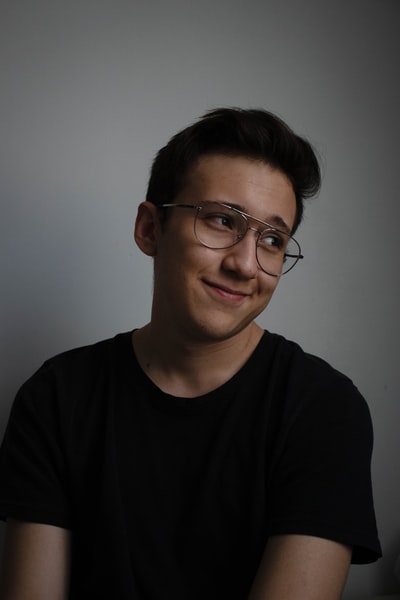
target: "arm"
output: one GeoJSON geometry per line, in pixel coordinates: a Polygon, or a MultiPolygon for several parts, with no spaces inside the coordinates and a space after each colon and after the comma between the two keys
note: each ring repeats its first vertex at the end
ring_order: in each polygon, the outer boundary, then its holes
{"type": "Polygon", "coordinates": [[[25,522],[9,519],[7,522],[0,583],[0,600],[66,600],[68,594],[69,556],[70,534],[67,530],[54,526],[25,522]]]}
{"type": "Polygon", "coordinates": [[[248,600],[339,600],[345,584],[351,559],[351,548],[329,540],[311,536],[301,535],[282,535],[271,537],[268,541],[248,600]]]}

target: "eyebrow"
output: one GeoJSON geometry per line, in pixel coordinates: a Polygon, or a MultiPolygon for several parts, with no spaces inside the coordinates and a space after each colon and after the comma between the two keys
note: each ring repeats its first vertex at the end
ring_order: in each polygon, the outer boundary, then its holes
{"type": "Polygon", "coordinates": [[[276,224],[277,228],[281,229],[289,235],[291,234],[291,229],[282,218],[278,215],[273,215],[272,217],[267,220],[271,224],[276,224]]]}
{"type": "Polygon", "coordinates": [[[250,217],[256,220],[261,221],[269,225],[271,225],[283,231],[289,235],[291,235],[291,228],[287,224],[282,217],[278,215],[274,215],[270,216],[267,220],[262,220],[255,217],[246,212],[243,206],[236,204],[228,202],[223,202],[223,204],[230,206],[239,210],[250,217]]]}

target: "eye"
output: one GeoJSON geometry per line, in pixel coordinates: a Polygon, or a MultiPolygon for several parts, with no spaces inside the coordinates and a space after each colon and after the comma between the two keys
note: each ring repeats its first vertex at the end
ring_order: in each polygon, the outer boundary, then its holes
{"type": "Polygon", "coordinates": [[[278,252],[282,253],[284,251],[286,244],[283,235],[278,232],[274,231],[266,231],[261,233],[258,244],[260,247],[270,252],[278,252]]]}
{"type": "Polygon", "coordinates": [[[235,229],[235,219],[229,213],[210,211],[204,211],[202,218],[209,227],[221,230],[230,230],[230,231],[235,229]]]}

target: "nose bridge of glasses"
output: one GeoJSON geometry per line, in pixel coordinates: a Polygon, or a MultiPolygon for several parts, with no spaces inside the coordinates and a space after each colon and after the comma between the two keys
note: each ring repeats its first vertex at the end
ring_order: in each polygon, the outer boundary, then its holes
{"type": "Polygon", "coordinates": [[[246,236],[249,230],[250,231],[254,231],[256,235],[255,240],[256,246],[261,233],[259,229],[248,224],[248,220],[244,221],[241,227],[239,226],[236,227],[235,243],[237,243],[243,240],[246,236]]]}
{"type": "Polygon", "coordinates": [[[261,235],[262,231],[258,228],[253,226],[248,225],[246,228],[246,234],[248,230],[249,231],[253,231],[257,234],[257,238],[261,235]]]}
{"type": "Polygon", "coordinates": [[[259,236],[260,232],[258,228],[251,224],[251,221],[258,222],[257,219],[255,220],[250,216],[236,208],[231,208],[235,218],[234,220],[235,224],[235,228],[237,232],[237,241],[242,240],[246,235],[249,230],[255,231],[259,236]]]}
{"type": "Polygon", "coordinates": [[[241,218],[241,225],[244,231],[243,234],[243,238],[247,231],[249,230],[253,231],[257,233],[259,237],[263,232],[267,230],[274,229],[271,225],[259,219],[241,211],[237,210],[237,212],[241,218]]]}
{"type": "Polygon", "coordinates": [[[230,208],[236,214],[235,221],[236,237],[235,244],[243,240],[249,230],[255,232],[255,256],[259,266],[263,271],[275,277],[279,277],[293,268],[300,258],[302,258],[300,247],[296,241],[286,232],[276,228],[272,225],[235,208],[230,208]],[[262,244],[262,240],[267,236],[273,238],[280,239],[280,243],[278,247],[274,244],[262,244]],[[287,267],[282,267],[285,262],[287,267]]]}

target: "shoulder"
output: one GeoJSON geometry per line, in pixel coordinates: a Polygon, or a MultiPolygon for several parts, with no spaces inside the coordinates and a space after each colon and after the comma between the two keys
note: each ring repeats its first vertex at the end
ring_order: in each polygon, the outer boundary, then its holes
{"type": "Polygon", "coordinates": [[[277,369],[284,370],[293,377],[303,381],[307,385],[320,381],[325,384],[334,382],[347,386],[355,386],[350,377],[338,370],[326,360],[320,357],[307,352],[297,343],[280,335],[266,331],[263,339],[264,347],[270,346],[273,354],[273,366],[277,369]]]}
{"type": "Polygon", "coordinates": [[[265,332],[263,344],[272,348],[271,374],[279,383],[281,391],[287,402],[287,408],[292,416],[302,412],[311,411],[315,414],[330,416],[334,413],[341,414],[344,418],[356,421],[360,418],[369,429],[370,415],[366,400],[350,377],[337,369],[324,359],[303,350],[300,345],[277,334],[265,332]]]}
{"type": "Polygon", "coordinates": [[[134,357],[130,343],[130,332],[118,334],[112,338],[100,341],[96,343],[67,350],[48,359],[43,364],[32,376],[23,383],[18,392],[13,405],[12,415],[22,411],[55,411],[61,414],[65,410],[70,411],[72,407],[85,399],[94,398],[94,390],[99,389],[104,386],[104,382],[117,377],[116,369],[121,367],[134,357]]]}
{"type": "Polygon", "coordinates": [[[52,370],[56,372],[65,370],[95,367],[114,359],[120,354],[130,349],[130,332],[126,332],[117,334],[113,337],[90,344],[70,349],[56,355],[46,360],[41,367],[42,370],[52,370]]]}
{"type": "Polygon", "coordinates": [[[57,379],[71,377],[73,381],[83,374],[85,378],[89,377],[95,373],[100,374],[103,367],[110,367],[114,362],[119,360],[130,352],[130,332],[120,333],[111,338],[99,341],[95,343],[70,349],[56,355],[46,360],[38,370],[26,381],[22,387],[29,386],[31,382],[41,378],[50,377],[57,379]]]}

